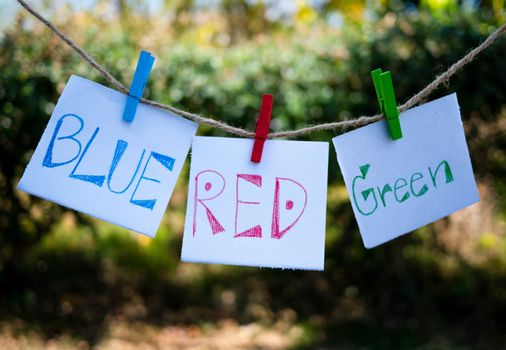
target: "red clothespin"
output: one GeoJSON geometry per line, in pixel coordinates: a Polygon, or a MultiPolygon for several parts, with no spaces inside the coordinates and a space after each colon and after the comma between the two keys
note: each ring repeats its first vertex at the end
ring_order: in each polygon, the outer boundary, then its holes
{"type": "Polygon", "coordinates": [[[269,94],[264,94],[262,98],[259,117],[256,124],[255,133],[255,138],[251,157],[251,161],[256,163],[260,163],[262,157],[262,153],[265,141],[268,137],[273,101],[273,95],[269,94]]]}

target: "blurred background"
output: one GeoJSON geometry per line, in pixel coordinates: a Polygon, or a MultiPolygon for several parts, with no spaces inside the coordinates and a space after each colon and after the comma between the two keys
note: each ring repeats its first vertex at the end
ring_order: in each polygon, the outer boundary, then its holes
{"type": "MultiPolygon", "coordinates": [[[[183,171],[156,239],[150,239],[28,195],[15,189],[65,84],[72,73],[106,84],[103,78],[12,0],[0,0],[0,349],[502,349],[506,349],[506,176],[506,34],[433,95],[432,99],[457,91],[482,202],[375,249],[364,249],[332,148],[330,154],[325,272],[312,272],[181,263],[180,255],[187,190],[188,163],[183,171]]],[[[253,130],[263,92],[275,94],[272,129],[289,129],[376,113],[378,106],[369,71],[378,67],[391,70],[399,104],[405,101],[506,21],[505,0],[423,0],[419,1],[269,0],[34,0],[30,2],[129,87],[140,49],[150,50],[157,58],[144,96],[253,130]]],[[[320,132],[304,139],[329,141],[337,132],[320,132]]],[[[224,135],[201,125],[199,135],[224,135]]]]}

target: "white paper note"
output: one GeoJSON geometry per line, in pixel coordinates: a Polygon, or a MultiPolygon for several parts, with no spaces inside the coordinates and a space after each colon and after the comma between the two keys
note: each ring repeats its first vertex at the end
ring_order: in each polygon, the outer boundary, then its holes
{"type": "Polygon", "coordinates": [[[479,201],[479,197],[468,151],[456,95],[452,94],[408,111],[400,114],[400,118],[403,135],[402,139],[394,141],[390,138],[385,120],[383,120],[344,134],[333,139],[338,161],[345,181],[355,215],[365,246],[371,248],[446,216],[456,211],[479,201]]]}
{"type": "Polygon", "coordinates": [[[236,138],[196,137],[193,141],[187,210],[182,252],[182,261],[209,263],[317,270],[323,270],[328,160],[328,142],[311,142],[266,140],[261,163],[250,162],[253,140],[236,138]]]}
{"type": "Polygon", "coordinates": [[[18,186],[21,190],[141,233],[151,236],[155,235],[197,129],[197,124],[161,110],[141,103],[138,107],[134,121],[130,123],[121,120],[126,100],[126,95],[80,77],[73,75],[68,82],[58,102],[46,128],[18,186]]]}

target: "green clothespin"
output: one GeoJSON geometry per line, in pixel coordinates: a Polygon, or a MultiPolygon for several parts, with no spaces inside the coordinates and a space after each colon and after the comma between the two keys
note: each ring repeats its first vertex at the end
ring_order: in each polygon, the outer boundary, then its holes
{"type": "Polygon", "coordinates": [[[389,133],[393,140],[397,140],[402,138],[402,133],[398,111],[390,72],[384,72],[380,69],[377,69],[371,72],[371,73],[379,104],[381,113],[385,114],[388,126],[389,133]]]}

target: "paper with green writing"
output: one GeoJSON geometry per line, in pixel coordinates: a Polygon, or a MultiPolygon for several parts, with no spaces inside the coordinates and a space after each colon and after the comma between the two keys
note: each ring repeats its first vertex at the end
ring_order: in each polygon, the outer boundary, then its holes
{"type": "Polygon", "coordinates": [[[364,244],[369,249],[448,215],[478,201],[479,197],[474,177],[459,110],[456,94],[452,94],[400,114],[403,139],[393,141],[388,133],[386,122],[383,120],[333,138],[338,161],[341,169],[364,244]]]}

